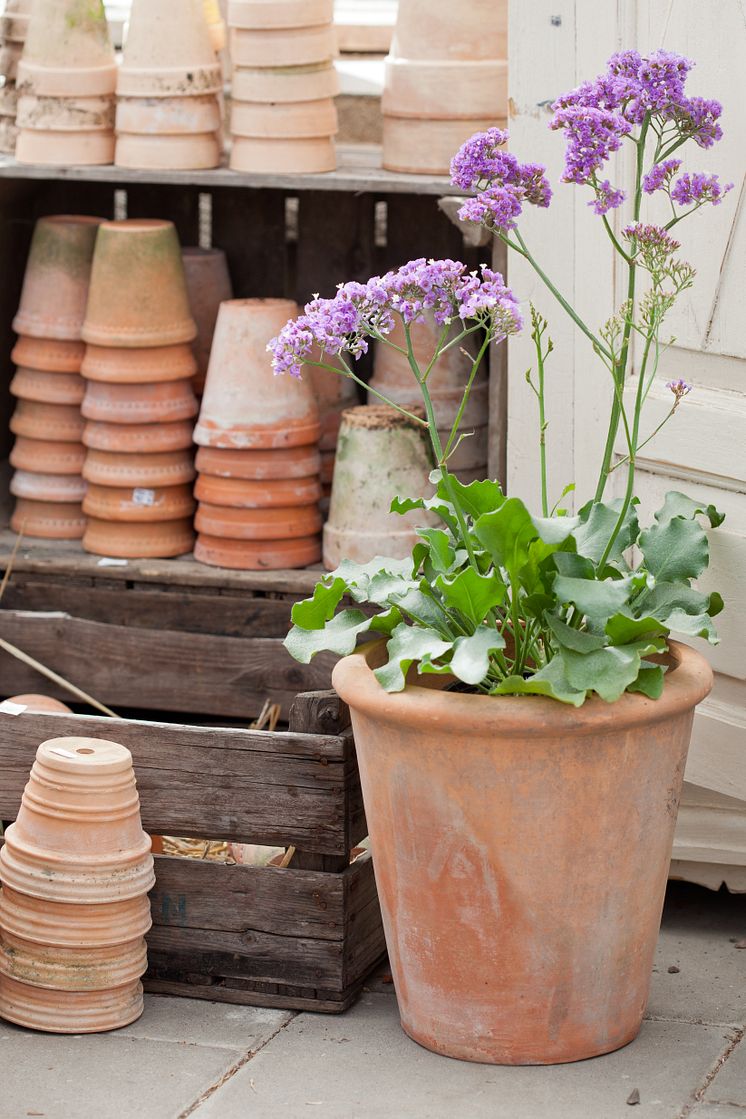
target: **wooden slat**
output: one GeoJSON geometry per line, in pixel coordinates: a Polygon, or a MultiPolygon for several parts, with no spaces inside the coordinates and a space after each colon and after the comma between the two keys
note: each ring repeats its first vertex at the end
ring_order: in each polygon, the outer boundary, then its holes
{"type": "Polygon", "coordinates": [[[158,218],[172,221],[175,225],[182,245],[190,245],[195,246],[199,244],[199,197],[197,192],[174,185],[157,184],[152,182],[134,183],[127,184],[127,218],[158,218]]]}
{"type": "Polygon", "coordinates": [[[300,305],[307,303],[316,292],[325,297],[333,297],[338,284],[350,281],[365,281],[376,272],[374,254],[374,199],[371,194],[361,195],[341,192],[330,195],[326,192],[305,192],[299,198],[299,231],[297,255],[297,300],[300,305]]]}
{"type": "Polygon", "coordinates": [[[226,252],[235,298],[264,297],[283,297],[288,295],[286,253],[285,196],[278,191],[258,190],[248,192],[243,188],[223,187],[212,192],[212,245],[226,252]]]}
{"type": "Polygon", "coordinates": [[[319,989],[291,988],[285,985],[273,984],[259,984],[244,980],[193,973],[181,979],[179,972],[173,973],[165,963],[159,960],[157,969],[151,960],[151,968],[143,980],[145,990],[150,993],[201,999],[237,1005],[244,1005],[320,1013],[342,1013],[355,1002],[363,986],[364,979],[341,992],[327,991],[319,989]]]}

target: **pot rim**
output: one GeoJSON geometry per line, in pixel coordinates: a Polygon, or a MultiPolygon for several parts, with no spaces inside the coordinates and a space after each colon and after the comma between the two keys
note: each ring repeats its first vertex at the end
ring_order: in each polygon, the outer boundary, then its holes
{"type": "Polygon", "coordinates": [[[444,691],[437,686],[443,678],[432,676],[430,686],[409,683],[401,693],[387,693],[372,673],[377,659],[380,663],[385,641],[369,642],[335,665],[331,682],[342,699],[356,711],[383,721],[421,729],[429,725],[462,732],[478,720],[480,736],[554,738],[561,734],[594,735],[650,724],[671,718],[695,707],[712,690],[713,672],[709,662],[692,647],[676,641],[669,641],[669,660],[672,666],[665,677],[663,695],[656,701],[638,693],[627,693],[611,704],[594,695],[579,709],[544,696],[494,696],[444,691]]]}

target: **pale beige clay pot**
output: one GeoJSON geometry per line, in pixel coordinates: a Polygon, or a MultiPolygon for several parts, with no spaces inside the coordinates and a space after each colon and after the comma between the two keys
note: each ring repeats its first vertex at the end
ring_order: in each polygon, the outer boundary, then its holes
{"type": "Polygon", "coordinates": [[[17,126],[23,130],[61,132],[98,132],[111,133],[114,128],[115,105],[113,97],[78,97],[74,98],[42,97],[27,94],[19,97],[17,109],[17,126]]]}
{"type": "Polygon", "coordinates": [[[24,1027],[50,1033],[75,1034],[104,1032],[120,1028],[137,1020],[143,1014],[143,991],[140,981],[106,991],[50,992],[4,976],[0,982],[0,1015],[6,1019],[24,1027]]]}
{"type": "Polygon", "coordinates": [[[67,97],[89,97],[114,94],[116,86],[116,64],[102,0],[56,0],[36,0],[25,43],[23,56],[18,68],[18,81],[21,91],[38,96],[67,97]]]}
{"type": "MultiPolygon", "coordinates": [[[[38,219],[36,224],[26,267],[19,308],[13,322],[13,329],[19,334],[44,339],[79,342],[86,308],[94,247],[101,218],[63,215],[38,219]]],[[[28,361],[14,359],[33,368],[45,368],[28,361]]]]}
{"type": "Polygon", "coordinates": [[[217,96],[213,94],[197,97],[125,98],[118,98],[116,113],[116,128],[118,133],[128,133],[154,135],[216,133],[222,125],[220,108],[217,96]]]}
{"type": "Polygon", "coordinates": [[[226,539],[200,534],[194,548],[195,559],[207,565],[239,570],[274,570],[304,567],[318,562],[321,558],[321,541],[318,535],[288,540],[267,541],[226,539]]]}
{"type": "Polygon", "coordinates": [[[192,518],[150,524],[113,522],[89,517],[83,539],[83,548],[90,553],[113,558],[168,558],[184,555],[192,551],[194,536],[192,518]]]}
{"type": "Polygon", "coordinates": [[[273,103],[299,102],[305,100],[315,101],[335,97],[340,91],[339,77],[336,69],[331,61],[300,66],[236,68],[232,76],[232,95],[235,102],[273,103]]]}
{"type": "Polygon", "coordinates": [[[19,400],[10,421],[10,429],[13,434],[39,440],[74,443],[79,444],[82,440],[84,421],[78,407],[70,405],[60,405],[23,400],[19,400]]]}
{"type": "Polygon", "coordinates": [[[197,368],[194,384],[197,392],[201,394],[204,387],[220,303],[232,299],[233,292],[225,253],[220,249],[204,249],[196,247],[187,247],[181,250],[190,308],[197,327],[197,336],[193,345],[197,368]]]}
{"type": "Polygon", "coordinates": [[[317,504],[321,497],[321,488],[318,476],[298,479],[256,481],[205,475],[200,475],[195,485],[194,494],[199,501],[214,505],[244,509],[278,508],[317,504]]]}
{"type": "Polygon", "coordinates": [[[231,131],[235,136],[276,139],[301,139],[333,136],[338,130],[337,112],[333,99],[327,99],[272,104],[254,103],[234,101],[231,110],[231,131]]]}
{"type": "Polygon", "coordinates": [[[126,453],[160,453],[184,450],[192,447],[193,424],[188,421],[172,423],[138,424],[122,424],[95,422],[90,421],[85,424],[82,440],[86,447],[98,450],[126,453]]]}
{"type": "Polygon", "coordinates": [[[456,6],[449,0],[400,0],[391,51],[392,56],[435,61],[448,60],[476,60],[507,59],[507,0],[465,0],[456,6]]]}
{"type": "Polygon", "coordinates": [[[11,381],[10,390],[15,397],[43,403],[62,404],[80,404],[85,394],[85,382],[78,372],[69,374],[43,371],[19,367],[11,381]]]}
{"type": "Polygon", "coordinates": [[[11,359],[16,365],[43,371],[66,373],[80,372],[86,348],[83,342],[31,337],[22,334],[18,339],[11,353],[11,359]]]}
{"type": "Polygon", "coordinates": [[[334,16],[334,0],[229,0],[228,11],[228,23],[232,27],[250,30],[309,27],[332,23],[334,16]]]}
{"type": "Polygon", "coordinates": [[[119,97],[154,97],[199,96],[218,93],[222,88],[222,71],[216,59],[201,0],[133,0],[128,33],[118,78],[117,89],[119,97]]]}
{"type": "Polygon", "coordinates": [[[121,346],[127,348],[166,346],[192,341],[196,335],[196,327],[190,315],[178,237],[172,222],[158,220],[133,219],[122,221],[105,222],[100,226],[92,268],[87,312],[82,332],[83,341],[104,347],[121,346]],[[158,298],[143,298],[143,292],[158,292],[158,298]]]}
{"type": "Polygon", "coordinates": [[[82,374],[88,380],[119,384],[149,384],[155,382],[178,381],[193,377],[198,369],[190,344],[183,343],[178,345],[136,348],[108,347],[90,345],[86,348],[81,367],[82,374]]]}
{"type": "Polygon", "coordinates": [[[86,491],[86,483],[80,476],[69,474],[54,475],[17,470],[11,478],[10,491],[13,496],[40,502],[71,503],[78,505],[83,501],[86,491]]]}
{"type": "Polygon", "coordinates": [[[251,509],[222,507],[204,503],[199,504],[195,518],[195,527],[199,533],[220,538],[247,541],[284,541],[310,536],[320,531],[323,522],[318,507],[309,505],[290,508],[251,509]]]}
{"type": "Polygon", "coordinates": [[[410,58],[390,57],[386,60],[385,79],[382,107],[384,115],[409,118],[440,119],[464,118],[468,119],[492,117],[505,120],[508,114],[508,62],[497,58],[483,61],[426,61],[410,58]]]}
{"type": "Polygon", "coordinates": [[[248,138],[236,136],[233,142],[230,157],[230,166],[232,170],[263,174],[295,173],[300,174],[327,173],[336,169],[336,150],[332,136],[301,139],[248,138]]]}
{"type": "Polygon", "coordinates": [[[81,410],[84,417],[89,420],[126,425],[166,423],[189,419],[197,415],[198,405],[190,379],[149,384],[128,385],[89,381],[87,386],[81,410]]]}
{"type": "MultiPolygon", "coordinates": [[[[68,706],[52,697],[40,694],[30,693],[9,697],[9,701],[27,707],[29,713],[63,713],[72,714],[72,710],[68,706]]],[[[0,908],[0,929],[5,929],[2,917],[2,911],[0,908]]]]}
{"type": "Polygon", "coordinates": [[[313,444],[289,449],[246,451],[207,447],[199,447],[195,465],[201,475],[252,480],[306,478],[319,475],[321,459],[318,449],[313,444]]]}
{"type": "Polygon", "coordinates": [[[274,449],[316,443],[320,433],[318,410],[311,386],[307,382],[288,377],[275,377],[266,345],[297,312],[297,305],[286,299],[248,299],[225,302],[220,307],[203,399],[194,437],[197,445],[241,449],[274,449]]]}
{"type": "Polygon", "coordinates": [[[314,27],[299,27],[265,30],[230,29],[230,52],[233,65],[237,67],[258,68],[320,64],[333,59],[337,50],[335,30],[331,24],[314,27]]]}
{"type": "Polygon", "coordinates": [[[383,167],[388,170],[409,173],[445,176],[449,174],[451,160],[460,147],[473,135],[494,126],[505,127],[506,121],[493,118],[482,118],[439,120],[416,119],[384,115],[383,142],[383,167]]]}
{"type": "Polygon", "coordinates": [[[217,131],[188,135],[171,134],[167,135],[145,134],[138,135],[120,132],[116,144],[115,164],[120,167],[148,170],[194,170],[215,168],[220,164],[221,146],[217,131]]]}
{"type": "Polygon", "coordinates": [[[65,132],[21,130],[18,135],[16,147],[16,158],[19,163],[58,166],[108,165],[114,162],[115,134],[95,131],[65,132]]]}
{"type": "Polygon", "coordinates": [[[179,451],[154,454],[131,454],[88,450],[82,476],[89,482],[108,487],[135,488],[145,487],[154,488],[177,486],[191,482],[196,477],[192,451],[179,451]]]}
{"type": "Polygon", "coordinates": [[[82,511],[82,506],[69,503],[55,503],[18,498],[10,522],[11,530],[26,537],[33,537],[45,539],[82,539],[86,526],[86,519],[82,511]]]}
{"type": "Polygon", "coordinates": [[[168,521],[181,521],[193,513],[196,506],[189,484],[168,486],[159,488],[145,487],[125,488],[90,484],[83,502],[83,510],[86,516],[106,521],[157,524],[168,521]]]}

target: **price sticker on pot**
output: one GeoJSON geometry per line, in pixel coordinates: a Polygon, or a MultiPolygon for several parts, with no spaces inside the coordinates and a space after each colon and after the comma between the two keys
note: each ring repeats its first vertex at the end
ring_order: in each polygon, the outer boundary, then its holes
{"type": "Polygon", "coordinates": [[[156,493],[154,490],[145,488],[134,488],[132,498],[134,504],[142,506],[153,506],[156,501],[156,493]]]}

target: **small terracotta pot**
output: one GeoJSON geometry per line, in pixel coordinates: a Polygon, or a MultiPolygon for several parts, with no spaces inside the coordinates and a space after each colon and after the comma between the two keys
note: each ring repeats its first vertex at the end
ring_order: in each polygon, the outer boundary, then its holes
{"type": "Polygon", "coordinates": [[[197,366],[192,349],[186,342],[178,345],[128,349],[120,347],[107,347],[88,345],[80,368],[84,377],[93,381],[122,384],[137,384],[185,380],[194,376],[197,366]]]}
{"type": "Polygon", "coordinates": [[[191,422],[184,421],[175,423],[131,425],[90,422],[85,424],[82,440],[87,448],[112,452],[131,453],[162,453],[188,449],[192,447],[192,438],[193,426],[191,422]]]}
{"type": "Polygon", "coordinates": [[[266,138],[286,138],[290,139],[324,137],[335,135],[338,129],[338,119],[335,104],[331,98],[313,101],[286,102],[274,104],[253,103],[234,101],[231,108],[231,130],[234,136],[266,138]]]}
{"type": "Polygon", "coordinates": [[[11,359],[16,365],[43,371],[73,373],[80,372],[85,350],[85,344],[78,341],[64,341],[55,339],[37,338],[21,335],[11,353],[11,359]]]}
{"type": "Polygon", "coordinates": [[[267,68],[235,68],[232,75],[232,95],[235,102],[273,103],[299,102],[306,100],[314,101],[334,97],[339,93],[340,85],[337,70],[330,61],[302,66],[267,68]]]}
{"type": "Polygon", "coordinates": [[[36,96],[68,97],[110,95],[116,91],[116,64],[103,4],[100,0],[91,0],[82,11],[80,0],[36,0],[25,43],[23,58],[19,65],[18,82],[36,96]]]}
{"type": "Polygon", "coordinates": [[[101,223],[100,218],[62,215],[38,219],[36,224],[26,267],[19,309],[13,321],[13,329],[20,334],[45,339],[79,341],[87,302],[92,259],[98,228],[101,223]]]}
{"type": "Polygon", "coordinates": [[[79,408],[75,406],[50,404],[19,400],[10,421],[10,430],[16,435],[47,441],[80,443],[82,439],[84,424],[79,408]]]}
{"type": "Polygon", "coordinates": [[[85,419],[118,424],[150,424],[174,422],[189,419],[196,415],[199,407],[193,389],[191,379],[158,383],[130,385],[89,381],[87,385],[81,410],[85,419]]]}
{"type": "Polygon", "coordinates": [[[145,940],[141,937],[133,941],[104,948],[68,948],[40,945],[15,936],[4,930],[0,934],[0,975],[34,987],[60,992],[79,991],[105,991],[122,986],[140,978],[147,968],[147,954],[145,940]]]}
{"type": "MultiPolygon", "coordinates": [[[[72,714],[72,709],[60,701],[45,695],[29,693],[9,697],[9,701],[27,707],[30,713],[63,713],[72,714]]],[[[5,929],[0,913],[0,929],[5,929]]]]}
{"type": "Polygon", "coordinates": [[[215,94],[198,97],[124,98],[118,99],[116,113],[116,128],[118,133],[151,134],[157,135],[215,133],[220,129],[222,122],[218,98],[215,94]]]}
{"type": "Polygon", "coordinates": [[[309,65],[327,62],[335,57],[337,50],[335,30],[331,24],[312,27],[299,27],[268,30],[252,30],[230,29],[230,54],[234,66],[256,68],[309,65]]]}
{"type": "Polygon", "coordinates": [[[391,51],[392,56],[426,60],[456,60],[507,59],[507,0],[466,0],[456,7],[451,0],[400,0],[391,51]]]}
{"type": "Polygon", "coordinates": [[[130,14],[129,29],[118,78],[117,91],[120,97],[153,97],[198,96],[218,93],[222,88],[222,71],[216,59],[202,4],[195,0],[134,0],[130,14]]]}
{"type": "Polygon", "coordinates": [[[85,382],[78,372],[69,374],[43,371],[19,367],[11,381],[10,392],[18,398],[44,403],[61,404],[81,404],[85,393],[85,382]]]}
{"type": "Polygon", "coordinates": [[[20,129],[26,129],[34,131],[73,132],[89,131],[111,133],[114,128],[115,104],[113,96],[65,98],[53,97],[41,97],[27,94],[18,98],[17,117],[17,124],[20,129]]]}
{"type": "Polygon", "coordinates": [[[16,497],[29,499],[38,502],[73,503],[79,506],[85,496],[86,483],[80,476],[65,474],[60,475],[36,473],[20,470],[13,474],[10,484],[10,493],[16,497]]]}
{"type": "Polygon", "coordinates": [[[193,455],[190,451],[180,451],[155,454],[128,454],[91,450],[87,454],[82,476],[89,482],[107,487],[138,488],[143,487],[154,488],[179,486],[193,481],[195,474],[193,455]]]}
{"type": "Polygon", "coordinates": [[[149,170],[194,170],[215,168],[219,165],[221,157],[221,147],[217,131],[189,135],[137,135],[130,133],[118,133],[114,163],[120,167],[149,170]]]}
{"type": "Polygon", "coordinates": [[[143,990],[139,980],[124,986],[105,991],[55,992],[50,996],[50,992],[4,976],[0,982],[0,1015],[7,1020],[28,1028],[51,1033],[70,1034],[95,1033],[118,1029],[138,1019],[143,1014],[143,990]]]}
{"type": "Polygon", "coordinates": [[[204,387],[218,312],[222,302],[232,299],[233,292],[225,253],[220,249],[203,249],[195,247],[186,247],[181,251],[191,312],[197,326],[197,337],[193,345],[197,366],[194,389],[201,394],[204,387]]]}
{"type": "Polygon", "coordinates": [[[230,163],[231,170],[260,174],[280,174],[287,173],[308,174],[334,171],[337,165],[334,139],[330,136],[307,139],[278,139],[235,137],[231,148],[230,163]]]}
{"type": "Polygon", "coordinates": [[[16,147],[16,158],[19,163],[55,166],[72,166],[105,165],[113,163],[115,142],[113,133],[91,131],[71,132],[64,132],[21,130],[18,135],[16,147]]]}
{"type": "Polygon", "coordinates": [[[424,61],[407,58],[389,57],[386,61],[385,82],[381,108],[385,115],[430,119],[468,119],[492,117],[504,119],[508,116],[508,60],[466,61],[424,61]]]}
{"type": "Polygon", "coordinates": [[[321,459],[318,449],[313,445],[278,450],[263,450],[247,451],[205,447],[200,447],[197,453],[196,466],[199,474],[225,478],[237,478],[251,480],[306,478],[319,475],[321,459]]]}
{"type": "Polygon", "coordinates": [[[25,437],[18,437],[10,454],[10,465],[19,471],[31,471],[41,474],[64,475],[82,475],[87,448],[80,444],[30,439],[25,437]]]}
{"type": "Polygon", "coordinates": [[[195,518],[195,527],[199,533],[224,539],[255,541],[259,540],[284,541],[313,535],[321,529],[322,519],[317,507],[309,505],[290,508],[250,509],[228,508],[200,502],[195,518]]]}
{"type": "Polygon", "coordinates": [[[337,451],[328,522],[324,527],[324,564],[330,570],[336,568],[344,557],[362,563],[380,555],[406,559],[417,540],[416,527],[435,522],[420,510],[401,516],[390,512],[391,501],[397,496],[407,497],[428,496],[432,489],[428,479],[432,466],[431,454],[424,430],[390,408],[383,405],[351,408],[343,414],[337,451]]]}
{"type": "Polygon", "coordinates": [[[460,147],[475,133],[485,131],[492,126],[505,127],[506,121],[493,118],[483,118],[440,120],[415,119],[385,115],[383,119],[383,169],[407,173],[445,176],[449,174],[451,160],[460,147]]]}
{"type": "Polygon", "coordinates": [[[56,902],[32,897],[18,893],[5,885],[0,893],[0,929],[34,943],[58,946],[62,948],[104,948],[128,942],[146,934],[152,925],[151,910],[146,896],[101,904],[80,904],[56,902]]]}
{"type": "Polygon", "coordinates": [[[32,537],[46,539],[82,539],[86,526],[86,520],[82,512],[82,506],[66,503],[54,503],[18,498],[10,522],[11,529],[16,533],[20,533],[25,537],[32,537]]]}
{"type": "Polygon", "coordinates": [[[189,485],[178,485],[155,488],[142,487],[124,488],[90,484],[83,502],[83,510],[86,515],[100,520],[131,523],[160,523],[168,521],[180,521],[192,515],[196,505],[189,485]]]}
{"type": "Polygon", "coordinates": [[[158,220],[133,219],[122,221],[103,222],[99,230],[91,275],[88,305],[81,335],[86,342],[105,347],[119,346],[129,348],[169,346],[192,341],[196,335],[196,327],[190,315],[178,237],[172,222],[158,220]],[[143,298],[143,292],[158,292],[158,298],[143,298]]]}
{"type": "Polygon", "coordinates": [[[94,554],[116,558],[171,558],[192,552],[194,535],[191,518],[180,521],[167,521],[162,523],[148,524],[119,523],[90,518],[87,523],[83,540],[83,549],[94,554]]]}
{"type": "Polygon", "coordinates": [[[318,476],[298,479],[256,481],[200,475],[195,485],[194,494],[199,501],[232,508],[255,509],[316,505],[321,497],[321,488],[318,476]]]}
{"type": "Polygon", "coordinates": [[[334,16],[334,0],[229,0],[228,13],[228,22],[230,27],[251,30],[309,27],[332,23],[334,16]]]}
{"type": "Polygon", "coordinates": [[[208,565],[238,570],[277,570],[304,567],[317,563],[321,557],[321,541],[318,535],[288,540],[253,541],[226,539],[200,534],[194,548],[195,559],[208,565]]]}
{"type": "Polygon", "coordinates": [[[317,407],[310,384],[290,377],[275,377],[266,345],[298,311],[297,305],[285,299],[248,299],[224,302],[220,307],[203,399],[195,434],[197,445],[241,449],[269,449],[316,443],[320,432],[317,407]]]}

